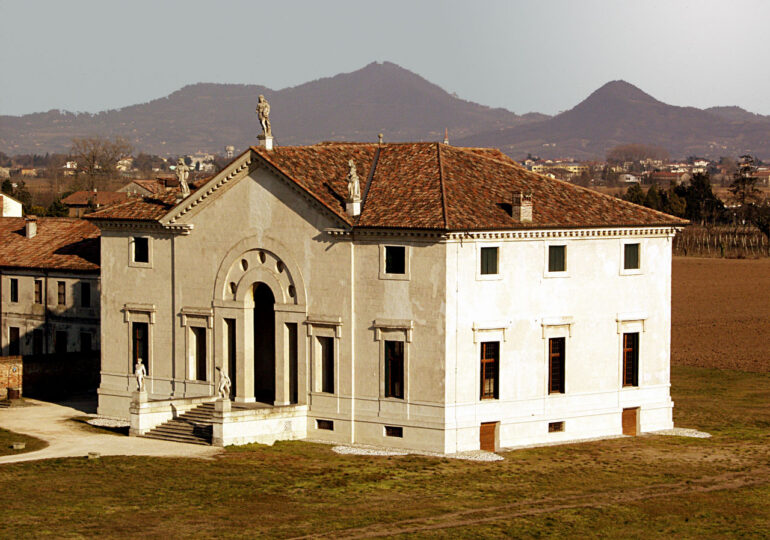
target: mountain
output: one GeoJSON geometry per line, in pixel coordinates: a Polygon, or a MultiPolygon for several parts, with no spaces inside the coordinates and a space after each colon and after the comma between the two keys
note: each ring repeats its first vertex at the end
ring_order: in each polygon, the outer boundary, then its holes
{"type": "Polygon", "coordinates": [[[419,76],[392,63],[371,63],[360,70],[314,81],[279,91],[256,85],[214,84],[203,83],[187,86],[165,97],[142,104],[93,114],[52,111],[21,116],[0,116],[0,150],[8,154],[58,152],[67,152],[73,137],[92,136],[123,136],[131,142],[135,150],[164,155],[201,151],[221,152],[227,144],[242,149],[255,142],[260,129],[255,112],[258,94],[264,94],[271,105],[271,123],[276,143],[284,145],[309,144],[325,140],[377,141],[377,133],[383,132],[386,141],[442,141],[445,127],[453,138],[545,119],[547,115],[533,114],[519,116],[505,109],[494,109],[457,98],[419,76]]]}
{"type": "Polygon", "coordinates": [[[704,110],[692,107],[673,106],[662,102],[625,81],[612,81],[601,87],[572,109],[540,122],[489,131],[452,141],[458,145],[481,146],[495,146],[514,157],[521,157],[530,152],[545,158],[570,156],[576,159],[603,159],[609,149],[620,144],[641,143],[663,147],[674,157],[698,156],[713,158],[750,153],[762,159],[770,158],[770,117],[753,114],[736,107],[718,107],[704,110]]]}

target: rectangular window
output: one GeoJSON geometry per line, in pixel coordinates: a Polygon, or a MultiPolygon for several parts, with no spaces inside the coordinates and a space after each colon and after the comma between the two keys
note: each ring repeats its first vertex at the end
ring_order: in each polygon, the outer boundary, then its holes
{"type": "Polygon", "coordinates": [[[92,337],[90,333],[84,332],[80,332],[80,351],[83,353],[87,353],[92,351],[92,337]]]}
{"type": "Polygon", "coordinates": [[[10,278],[10,302],[14,303],[18,302],[19,291],[18,286],[18,279],[14,278],[10,278]]]}
{"type": "Polygon", "coordinates": [[[335,388],[334,381],[334,338],[330,337],[317,337],[320,348],[321,372],[321,391],[327,393],[334,393],[335,388]]]}
{"type": "Polygon", "coordinates": [[[549,394],[565,393],[565,352],[566,338],[562,337],[560,338],[553,338],[549,339],[549,394]]]}
{"type": "Polygon", "coordinates": [[[638,386],[638,370],[639,348],[639,333],[623,333],[623,387],[633,387],[638,386]]]}
{"type": "Polygon", "coordinates": [[[139,263],[149,263],[149,239],[141,237],[133,237],[133,261],[139,263]]]}
{"type": "Polygon", "coordinates": [[[398,426],[385,426],[385,435],[388,437],[392,437],[403,438],[403,428],[398,426]]]}
{"type": "Polygon", "coordinates": [[[143,363],[149,376],[148,345],[149,345],[148,332],[148,323],[136,322],[132,323],[132,364],[131,368],[132,372],[137,361],[143,363]]]}
{"type": "Polygon", "coordinates": [[[560,421],[556,422],[550,422],[548,425],[548,431],[551,432],[563,432],[565,426],[564,421],[560,421]]]}
{"type": "Polygon", "coordinates": [[[42,329],[34,329],[33,332],[33,355],[42,355],[44,347],[43,338],[44,337],[42,329]]]}
{"type": "Polygon", "coordinates": [[[42,280],[35,280],[34,285],[34,304],[43,304],[43,284],[42,280]]]}
{"type": "Polygon", "coordinates": [[[67,353],[68,349],[67,345],[68,335],[67,331],[56,331],[54,337],[54,349],[56,353],[67,353]]]}
{"type": "Polygon", "coordinates": [[[562,272],[566,271],[566,246],[562,245],[560,246],[548,246],[548,272],[562,272]]]}
{"type": "Polygon", "coordinates": [[[66,305],[66,283],[63,281],[57,281],[57,303],[61,306],[66,305]]]}
{"type": "Polygon", "coordinates": [[[17,327],[9,327],[9,347],[8,352],[10,356],[18,356],[20,353],[20,329],[17,327]]]}
{"type": "Polygon", "coordinates": [[[624,269],[628,270],[631,269],[640,269],[640,243],[629,243],[624,245],[624,269]]]}
{"type": "Polygon", "coordinates": [[[326,430],[333,431],[334,429],[334,422],[330,420],[326,420],[318,419],[316,421],[316,425],[317,429],[322,430],[326,430]]]}
{"type": "Polygon", "coordinates": [[[286,327],[288,343],[289,377],[289,401],[292,405],[298,403],[298,328],[297,323],[286,323],[286,327]]]}
{"type": "Polygon", "coordinates": [[[483,275],[498,274],[498,247],[482,247],[480,250],[481,265],[480,272],[483,275]]]}
{"type": "Polygon", "coordinates": [[[499,383],[498,385],[499,359],[499,342],[481,342],[481,363],[480,374],[481,386],[480,399],[498,399],[499,383]]]}
{"type": "Polygon", "coordinates": [[[207,380],[207,373],[206,364],[207,360],[206,337],[206,328],[202,327],[191,327],[191,336],[192,338],[190,346],[193,357],[192,367],[194,371],[192,379],[203,381],[207,380]]]}
{"type": "Polygon", "coordinates": [[[404,399],[404,342],[400,341],[385,341],[384,345],[385,353],[385,397],[404,399]]]}
{"type": "Polygon", "coordinates": [[[235,397],[236,393],[236,320],[231,318],[224,319],[226,328],[225,334],[226,342],[224,349],[226,351],[227,357],[228,374],[231,381],[231,397],[235,397]]]}
{"type": "Polygon", "coordinates": [[[87,282],[80,282],[80,289],[81,307],[87,308],[91,306],[91,284],[87,282]]]}
{"type": "Polygon", "coordinates": [[[385,273],[392,274],[406,274],[406,263],[405,259],[406,251],[404,246],[385,246],[385,273]]]}

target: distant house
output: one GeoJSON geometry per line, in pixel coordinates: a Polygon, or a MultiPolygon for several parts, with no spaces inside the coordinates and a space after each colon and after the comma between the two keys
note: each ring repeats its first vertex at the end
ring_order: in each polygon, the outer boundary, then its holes
{"type": "Polygon", "coordinates": [[[684,172],[656,171],[649,174],[648,178],[650,184],[653,184],[668,187],[675,183],[679,183],[688,182],[691,178],[691,174],[684,172]]]}
{"type": "Polygon", "coordinates": [[[130,194],[129,193],[101,191],[103,192],[93,191],[78,191],[61,200],[68,207],[69,211],[68,215],[71,217],[81,217],[91,211],[126,200],[130,194]]]}
{"type": "Polygon", "coordinates": [[[0,193],[0,217],[22,217],[22,203],[10,196],[4,193],[0,193]]]}
{"type": "Polygon", "coordinates": [[[642,179],[638,176],[630,173],[624,173],[619,175],[619,182],[630,184],[631,183],[640,183],[642,179]]]}
{"type": "Polygon", "coordinates": [[[760,169],[756,171],[755,176],[758,180],[757,184],[761,186],[765,186],[766,187],[770,186],[770,169],[760,169]]]}
{"type": "Polygon", "coordinates": [[[37,175],[37,169],[35,168],[31,168],[23,167],[25,168],[21,168],[20,173],[21,176],[34,177],[38,176],[37,175]]]}
{"type": "Polygon", "coordinates": [[[68,218],[9,217],[0,218],[0,356],[33,355],[74,352],[88,352],[100,349],[100,279],[99,275],[100,251],[99,230],[89,222],[68,218]]]}

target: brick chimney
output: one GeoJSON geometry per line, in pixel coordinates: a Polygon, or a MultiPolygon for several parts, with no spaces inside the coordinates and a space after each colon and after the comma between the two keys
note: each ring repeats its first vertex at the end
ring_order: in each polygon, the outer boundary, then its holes
{"type": "Polygon", "coordinates": [[[532,221],[532,193],[528,192],[524,193],[520,192],[514,192],[512,200],[512,217],[517,220],[523,223],[532,221]]]}
{"type": "Polygon", "coordinates": [[[37,217],[33,215],[28,215],[25,220],[25,234],[26,238],[32,238],[36,236],[37,232],[37,217]]]}

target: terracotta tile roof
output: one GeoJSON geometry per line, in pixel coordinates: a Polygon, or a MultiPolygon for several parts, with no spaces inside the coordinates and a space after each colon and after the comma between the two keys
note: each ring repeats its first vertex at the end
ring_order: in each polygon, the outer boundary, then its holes
{"type": "Polygon", "coordinates": [[[78,191],[61,200],[65,205],[72,206],[85,206],[93,204],[100,207],[116,203],[124,200],[128,197],[128,193],[104,191],[99,192],[87,191],[78,191]]]}
{"type": "Polygon", "coordinates": [[[25,237],[25,218],[0,218],[0,268],[26,268],[89,271],[98,271],[100,263],[100,233],[98,228],[85,220],[72,218],[56,218],[42,217],[37,219],[37,234],[32,238],[25,237]]]}
{"type": "MultiPolygon", "coordinates": [[[[372,228],[404,228],[450,230],[479,230],[536,228],[682,225],[687,221],[612,197],[528,171],[495,148],[462,148],[436,143],[393,143],[380,145],[367,143],[321,143],[312,146],[278,147],[271,151],[256,146],[249,149],[264,163],[296,184],[350,226],[372,228]],[[355,220],[344,212],[349,159],[354,161],[361,184],[363,199],[362,214],[355,220]],[[533,193],[533,219],[531,223],[521,223],[510,215],[510,204],[515,191],[533,193]]],[[[177,189],[152,198],[136,198],[88,215],[88,219],[159,220],[175,206],[177,189]]]]}
{"type": "Polygon", "coordinates": [[[104,219],[119,220],[150,221],[155,221],[161,218],[177,204],[177,195],[180,189],[171,189],[155,196],[139,197],[131,197],[124,201],[86,215],[85,218],[89,220],[100,220],[104,219]]]}
{"type": "Polygon", "coordinates": [[[359,144],[353,143],[322,143],[304,147],[278,147],[269,152],[262,148],[251,148],[261,157],[307,190],[349,224],[361,227],[455,230],[672,225],[685,225],[684,220],[565,182],[529,172],[496,148],[462,148],[436,143],[359,144]],[[352,158],[356,164],[365,197],[361,214],[356,222],[345,214],[347,161],[352,158]],[[533,192],[533,219],[531,223],[522,223],[510,217],[510,205],[514,191],[533,192]],[[368,188],[366,184],[378,147],[377,163],[368,188]]]}
{"type": "Polygon", "coordinates": [[[165,191],[166,187],[162,182],[158,180],[148,179],[140,179],[138,180],[134,180],[127,185],[127,186],[133,183],[145,189],[151,193],[156,194],[165,191]]]}

